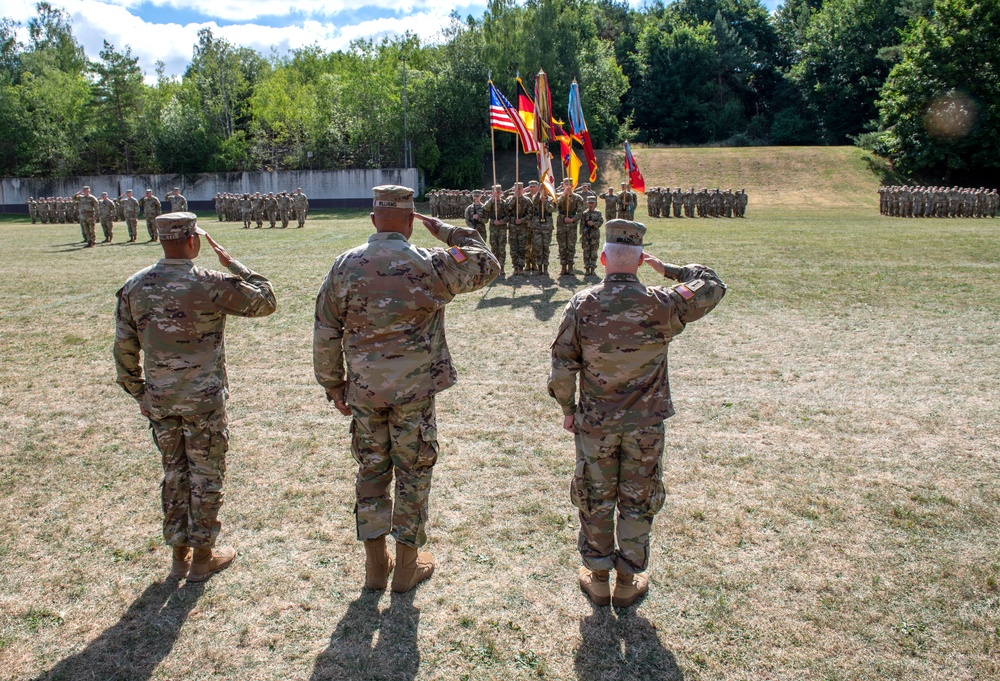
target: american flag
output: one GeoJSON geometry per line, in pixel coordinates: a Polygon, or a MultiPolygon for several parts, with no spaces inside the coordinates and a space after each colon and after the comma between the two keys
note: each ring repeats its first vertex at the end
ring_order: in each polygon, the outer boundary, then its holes
{"type": "Polygon", "coordinates": [[[524,125],[524,122],[509,102],[490,81],[489,83],[490,107],[490,125],[493,129],[517,134],[521,140],[524,153],[537,153],[539,149],[538,143],[524,125]]]}

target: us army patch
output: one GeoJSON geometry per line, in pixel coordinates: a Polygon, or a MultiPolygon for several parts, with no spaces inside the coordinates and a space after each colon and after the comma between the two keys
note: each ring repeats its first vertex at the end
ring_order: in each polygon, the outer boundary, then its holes
{"type": "Polygon", "coordinates": [[[463,262],[468,258],[458,246],[454,246],[448,249],[449,253],[457,263],[463,262]]]}

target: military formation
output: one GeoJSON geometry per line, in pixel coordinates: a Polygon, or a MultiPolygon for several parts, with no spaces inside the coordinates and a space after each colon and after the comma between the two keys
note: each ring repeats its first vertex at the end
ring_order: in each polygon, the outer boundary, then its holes
{"type": "Polygon", "coordinates": [[[1000,204],[1000,197],[996,189],[977,188],[912,186],[884,186],[879,188],[881,214],[896,217],[937,217],[950,218],[963,217],[974,218],[995,217],[1000,204]]]}
{"type": "MultiPolygon", "coordinates": [[[[484,288],[500,274],[501,265],[478,228],[454,226],[416,212],[413,189],[392,185],[373,188],[372,222],[376,230],[364,243],[337,256],[318,293],[313,318],[313,371],[329,402],[350,420],[350,448],[356,466],[354,511],[357,539],[364,544],[365,588],[407,592],[434,575],[436,560],[425,547],[433,470],[440,454],[435,396],[455,384],[458,376],[445,337],[444,308],[459,295],[484,288]],[[443,247],[423,248],[409,243],[417,219],[443,247]]],[[[666,500],[661,471],[666,419],[674,414],[667,374],[667,347],[671,339],[715,308],[727,290],[717,273],[702,265],[673,266],[643,251],[644,224],[618,218],[608,221],[600,261],[607,273],[605,280],[576,294],[568,304],[552,346],[548,391],[562,409],[562,426],[575,435],[576,463],[569,496],[579,511],[579,587],[598,605],[629,607],[648,591],[651,522],[666,500]],[[676,286],[645,286],[636,275],[643,263],[676,286]]],[[[195,213],[179,211],[157,216],[155,225],[165,258],[131,276],[117,292],[114,356],[118,383],[147,419],[162,460],[162,533],[172,550],[170,579],[200,582],[229,567],[238,556],[234,548],[217,545],[229,440],[225,338],[226,316],[264,317],[278,306],[270,280],[238,262],[199,227],[195,213]],[[195,266],[204,236],[227,273],[195,266]]],[[[580,224],[596,203],[596,195],[581,196],[565,185],[556,200],[516,184],[509,202],[497,186],[491,199],[529,222],[539,256],[555,231],[562,258],[570,258],[580,224]],[[540,206],[547,218],[527,212],[540,206]]],[[[484,208],[481,195],[473,197],[473,206],[484,208]]]]}
{"type": "Polygon", "coordinates": [[[283,191],[264,194],[260,192],[251,193],[217,193],[213,200],[219,222],[241,222],[244,229],[262,228],[265,221],[269,223],[269,228],[287,228],[291,222],[296,222],[298,228],[304,227],[309,208],[308,197],[302,191],[299,187],[293,192],[283,191]]]}
{"type": "Polygon", "coordinates": [[[686,190],[680,187],[675,188],[653,187],[646,191],[648,217],[656,218],[707,217],[744,218],[748,201],[748,197],[744,188],[737,191],[730,189],[725,190],[704,188],[697,190],[693,187],[686,190]]]}

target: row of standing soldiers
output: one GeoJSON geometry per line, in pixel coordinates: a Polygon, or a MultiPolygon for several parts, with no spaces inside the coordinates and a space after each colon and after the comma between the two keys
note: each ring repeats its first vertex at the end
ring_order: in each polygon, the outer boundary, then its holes
{"type": "Polygon", "coordinates": [[[711,190],[706,188],[685,190],[679,187],[675,189],[658,187],[653,187],[647,191],[647,209],[650,217],[670,218],[672,213],[673,217],[727,217],[744,217],[748,199],[745,189],[734,192],[731,188],[724,191],[717,188],[711,190]]]}
{"type": "Polygon", "coordinates": [[[252,222],[256,222],[256,228],[262,228],[265,219],[269,222],[270,228],[275,228],[277,222],[281,221],[281,228],[287,228],[291,220],[295,220],[299,228],[304,227],[309,207],[308,198],[298,187],[295,192],[280,191],[276,196],[273,191],[263,195],[259,192],[252,194],[217,193],[213,199],[219,221],[243,222],[243,229],[249,229],[252,222]]]}
{"type": "MultiPolygon", "coordinates": [[[[96,222],[100,222],[104,236],[103,244],[113,241],[114,220],[124,220],[129,233],[129,242],[136,242],[138,215],[140,211],[144,214],[150,241],[157,241],[155,219],[162,212],[160,200],[152,194],[152,189],[147,189],[143,197],[136,199],[130,189],[115,199],[111,199],[105,191],[98,197],[91,195],[89,186],[84,186],[82,190],[70,197],[61,200],[51,198],[36,200],[30,196],[27,204],[32,223],[66,223],[79,222],[83,241],[89,248],[96,245],[96,222]]],[[[187,201],[180,193],[179,188],[175,188],[164,197],[164,202],[170,202],[172,212],[187,210],[187,201]]]]}
{"type": "Polygon", "coordinates": [[[996,189],[988,190],[983,187],[977,189],[953,187],[904,186],[884,186],[879,188],[881,214],[896,217],[995,217],[1000,204],[1000,197],[996,189]]]}
{"type": "Polygon", "coordinates": [[[464,211],[465,224],[475,229],[488,241],[501,266],[501,277],[505,274],[508,243],[514,276],[529,273],[548,274],[549,248],[555,232],[562,275],[572,275],[574,271],[575,250],[578,237],[583,251],[583,261],[586,275],[594,275],[601,242],[600,229],[606,219],[597,208],[597,195],[589,191],[575,193],[567,179],[555,200],[534,181],[529,182],[527,190],[520,181],[505,193],[500,185],[495,185],[488,199],[483,201],[484,192],[477,190],[472,193],[473,201],[464,211]]]}

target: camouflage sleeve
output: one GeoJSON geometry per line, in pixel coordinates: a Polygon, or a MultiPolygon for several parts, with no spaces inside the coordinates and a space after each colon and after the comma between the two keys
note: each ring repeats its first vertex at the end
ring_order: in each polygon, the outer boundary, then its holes
{"type": "Polygon", "coordinates": [[[675,309],[679,319],[685,325],[703,317],[713,310],[723,298],[727,289],[725,285],[713,270],[697,264],[690,264],[683,267],[668,266],[665,271],[665,277],[681,282],[668,291],[675,305],[675,309]]]}
{"type": "Polygon", "coordinates": [[[451,248],[434,252],[433,257],[434,266],[443,284],[452,296],[477,290],[489,284],[498,276],[500,269],[499,261],[486,244],[479,232],[473,229],[455,227],[444,224],[436,237],[450,246],[451,248]]]}
{"type": "Polygon", "coordinates": [[[571,300],[565,308],[564,315],[554,341],[551,346],[551,368],[548,383],[548,393],[561,405],[564,415],[574,414],[577,406],[575,397],[579,373],[582,367],[582,352],[577,332],[575,309],[571,300]]]}
{"type": "Polygon", "coordinates": [[[142,376],[142,371],[140,359],[140,344],[136,324],[131,311],[127,296],[123,294],[124,289],[119,289],[116,295],[118,299],[115,318],[116,330],[113,351],[116,366],[117,382],[127,393],[141,403],[145,391],[145,382],[142,376]]]}
{"type": "Polygon", "coordinates": [[[343,335],[343,315],[338,306],[338,299],[333,290],[330,274],[328,275],[317,296],[314,321],[313,354],[314,373],[317,381],[325,390],[328,400],[344,399],[346,386],[342,341],[343,335]]]}
{"type": "Polygon", "coordinates": [[[223,276],[213,298],[219,308],[224,314],[246,317],[261,317],[269,315],[276,310],[276,300],[269,280],[247,268],[233,259],[228,268],[235,276],[223,276]]]}
{"type": "Polygon", "coordinates": [[[476,229],[476,222],[473,218],[474,210],[474,206],[470,204],[466,209],[464,213],[464,217],[466,226],[472,229],[476,229]]]}
{"type": "Polygon", "coordinates": [[[603,214],[599,211],[595,211],[593,218],[593,227],[600,227],[604,222],[604,218],[603,214]]]}

